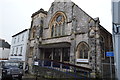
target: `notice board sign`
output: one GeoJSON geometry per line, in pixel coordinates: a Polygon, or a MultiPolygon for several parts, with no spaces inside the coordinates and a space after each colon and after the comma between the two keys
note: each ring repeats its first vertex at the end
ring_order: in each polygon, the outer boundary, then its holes
{"type": "Polygon", "coordinates": [[[34,65],[38,66],[39,64],[40,63],[36,61],[35,60],[34,65]]]}

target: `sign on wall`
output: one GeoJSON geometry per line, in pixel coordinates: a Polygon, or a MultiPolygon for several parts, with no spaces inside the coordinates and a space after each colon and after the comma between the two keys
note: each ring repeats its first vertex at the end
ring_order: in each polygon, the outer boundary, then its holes
{"type": "Polygon", "coordinates": [[[34,65],[38,66],[39,64],[40,63],[36,61],[35,60],[34,65]]]}
{"type": "Polygon", "coordinates": [[[88,59],[76,59],[76,62],[83,62],[88,63],[88,59]]]}

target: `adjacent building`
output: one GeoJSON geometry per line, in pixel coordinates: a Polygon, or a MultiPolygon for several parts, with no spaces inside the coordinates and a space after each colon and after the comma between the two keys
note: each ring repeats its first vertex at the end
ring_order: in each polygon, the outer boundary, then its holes
{"type": "Polygon", "coordinates": [[[8,60],[10,51],[10,44],[3,39],[0,39],[0,61],[4,60],[8,60]]]}
{"type": "Polygon", "coordinates": [[[93,18],[90,16],[84,11],[74,3],[70,0],[55,0],[52,4],[48,12],[41,9],[38,11],[32,14],[31,18],[32,18],[31,26],[30,31],[29,37],[28,52],[29,50],[27,57],[28,55],[28,61],[30,68],[31,72],[32,71],[32,67],[34,60],[38,60],[42,59],[43,60],[47,59],[48,60],[52,60],[65,63],[68,63],[80,66],[86,67],[92,69],[93,76],[95,73],[95,76],[100,76],[104,75],[102,73],[103,70],[102,63],[109,63],[109,58],[104,54],[107,52],[113,51],[112,46],[112,36],[104,27],[100,25],[100,21],[99,18],[93,18]]]}
{"type": "MultiPolygon", "coordinates": [[[[25,63],[26,59],[27,46],[28,42],[29,29],[26,29],[12,36],[12,40],[10,52],[9,56],[9,60],[14,60],[23,61],[25,63]]],[[[25,65],[24,63],[24,68],[25,66],[25,65]]]]}

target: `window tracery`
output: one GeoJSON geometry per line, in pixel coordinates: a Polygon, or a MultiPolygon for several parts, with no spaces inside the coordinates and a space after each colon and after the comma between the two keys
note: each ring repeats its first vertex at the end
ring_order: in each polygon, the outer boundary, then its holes
{"type": "Polygon", "coordinates": [[[62,12],[57,12],[52,18],[50,22],[51,36],[52,37],[61,36],[66,35],[64,34],[65,30],[66,17],[65,14],[62,12]]]}

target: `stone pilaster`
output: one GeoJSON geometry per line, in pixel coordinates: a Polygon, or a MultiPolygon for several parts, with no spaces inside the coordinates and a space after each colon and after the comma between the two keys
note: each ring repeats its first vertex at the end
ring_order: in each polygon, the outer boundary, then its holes
{"type": "Polygon", "coordinates": [[[70,62],[71,64],[75,64],[75,51],[76,43],[75,38],[75,34],[72,34],[71,39],[71,40],[70,53],[70,62]]]}
{"type": "Polygon", "coordinates": [[[99,24],[99,20],[97,18],[96,24],[96,28],[95,29],[96,33],[95,37],[96,41],[96,61],[97,73],[97,77],[101,77],[101,69],[102,71],[101,66],[102,66],[101,57],[101,53],[100,40],[100,33],[99,24]]]}

